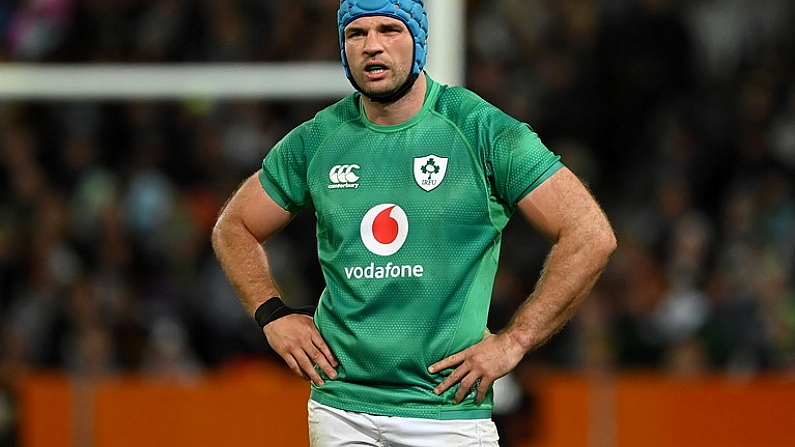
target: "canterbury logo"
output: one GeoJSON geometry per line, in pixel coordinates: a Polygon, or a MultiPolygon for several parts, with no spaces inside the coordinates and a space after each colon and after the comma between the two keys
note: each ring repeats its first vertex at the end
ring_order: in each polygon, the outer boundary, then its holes
{"type": "Polygon", "coordinates": [[[329,179],[332,183],[328,185],[328,189],[335,189],[350,188],[354,189],[359,187],[359,183],[355,183],[361,178],[353,171],[360,169],[360,166],[356,164],[344,164],[340,165],[335,165],[329,172],[329,179]]]}
{"type": "Polygon", "coordinates": [[[348,165],[337,165],[332,168],[329,173],[329,178],[332,183],[353,183],[357,182],[360,177],[353,171],[360,169],[360,166],[356,164],[350,164],[348,165]]]}

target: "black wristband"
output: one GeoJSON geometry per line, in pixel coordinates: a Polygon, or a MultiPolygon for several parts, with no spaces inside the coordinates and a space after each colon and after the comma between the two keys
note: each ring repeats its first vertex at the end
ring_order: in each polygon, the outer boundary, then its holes
{"type": "Polygon", "coordinates": [[[255,311],[254,316],[255,320],[261,328],[273,321],[288,315],[298,313],[312,317],[314,316],[315,306],[305,306],[298,308],[292,308],[288,306],[278,297],[273,297],[259,305],[255,311]]]}

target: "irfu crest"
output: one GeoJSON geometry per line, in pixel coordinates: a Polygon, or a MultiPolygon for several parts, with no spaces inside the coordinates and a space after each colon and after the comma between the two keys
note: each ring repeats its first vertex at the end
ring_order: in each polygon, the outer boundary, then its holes
{"type": "Polygon", "coordinates": [[[445,176],[448,162],[448,158],[437,156],[432,154],[424,157],[414,158],[414,176],[415,180],[420,187],[426,191],[430,191],[436,188],[443,180],[445,176]]]}

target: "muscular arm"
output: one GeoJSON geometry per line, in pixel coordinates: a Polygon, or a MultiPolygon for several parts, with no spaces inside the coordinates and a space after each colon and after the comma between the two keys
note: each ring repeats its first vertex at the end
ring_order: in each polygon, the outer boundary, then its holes
{"type": "Polygon", "coordinates": [[[523,354],[543,344],[573,316],[575,311],[591,290],[607,263],[616,246],[616,240],[612,229],[606,217],[589,192],[570,170],[563,168],[523,199],[519,204],[519,208],[529,221],[543,234],[554,242],[539,279],[532,294],[520,307],[503,333],[510,338],[516,349],[523,354]]]}
{"type": "Polygon", "coordinates": [[[262,243],[275,234],[291,220],[292,215],[280,207],[265,193],[256,176],[253,175],[246,180],[229,200],[219,216],[212,233],[212,244],[216,255],[230,281],[236,290],[245,308],[252,316],[258,306],[271,297],[281,296],[278,287],[271,274],[266,253],[262,243]]]}
{"type": "Polygon", "coordinates": [[[475,382],[481,380],[476,399],[481,402],[489,385],[515,368],[527,352],[543,344],[569,320],[590,291],[606,265],[616,246],[614,233],[604,213],[579,179],[568,168],[562,168],[520,201],[519,208],[534,227],[554,243],[533,293],[519,308],[506,328],[498,334],[486,334],[482,341],[431,366],[428,370],[433,373],[452,367],[456,369],[434,390],[440,394],[457,383],[459,387],[455,397],[455,402],[460,402],[475,382]]]}
{"type": "MultiPolygon", "coordinates": [[[[249,314],[253,315],[259,305],[272,297],[282,297],[279,289],[271,273],[266,252],[262,244],[285,226],[293,216],[274,202],[261,186],[255,173],[247,179],[228,201],[221,213],[212,232],[212,245],[219,261],[249,314]]],[[[294,372],[318,385],[323,385],[323,380],[313,366],[318,365],[330,378],[337,377],[334,368],[338,363],[315,326],[312,318],[305,315],[291,314],[270,322],[262,329],[270,345],[285,361],[294,372]]]]}

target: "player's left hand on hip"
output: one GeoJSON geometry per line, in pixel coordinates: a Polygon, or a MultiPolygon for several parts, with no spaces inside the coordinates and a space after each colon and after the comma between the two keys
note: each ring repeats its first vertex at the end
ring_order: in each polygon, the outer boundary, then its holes
{"type": "Polygon", "coordinates": [[[434,390],[435,394],[440,395],[458,383],[453,403],[458,405],[471,391],[476,391],[475,402],[480,404],[485,397],[486,393],[495,380],[507,374],[514,369],[522,357],[508,348],[508,341],[504,337],[486,332],[482,340],[466,349],[445,358],[427,368],[430,373],[435,374],[450,368],[455,368],[434,390]]]}

